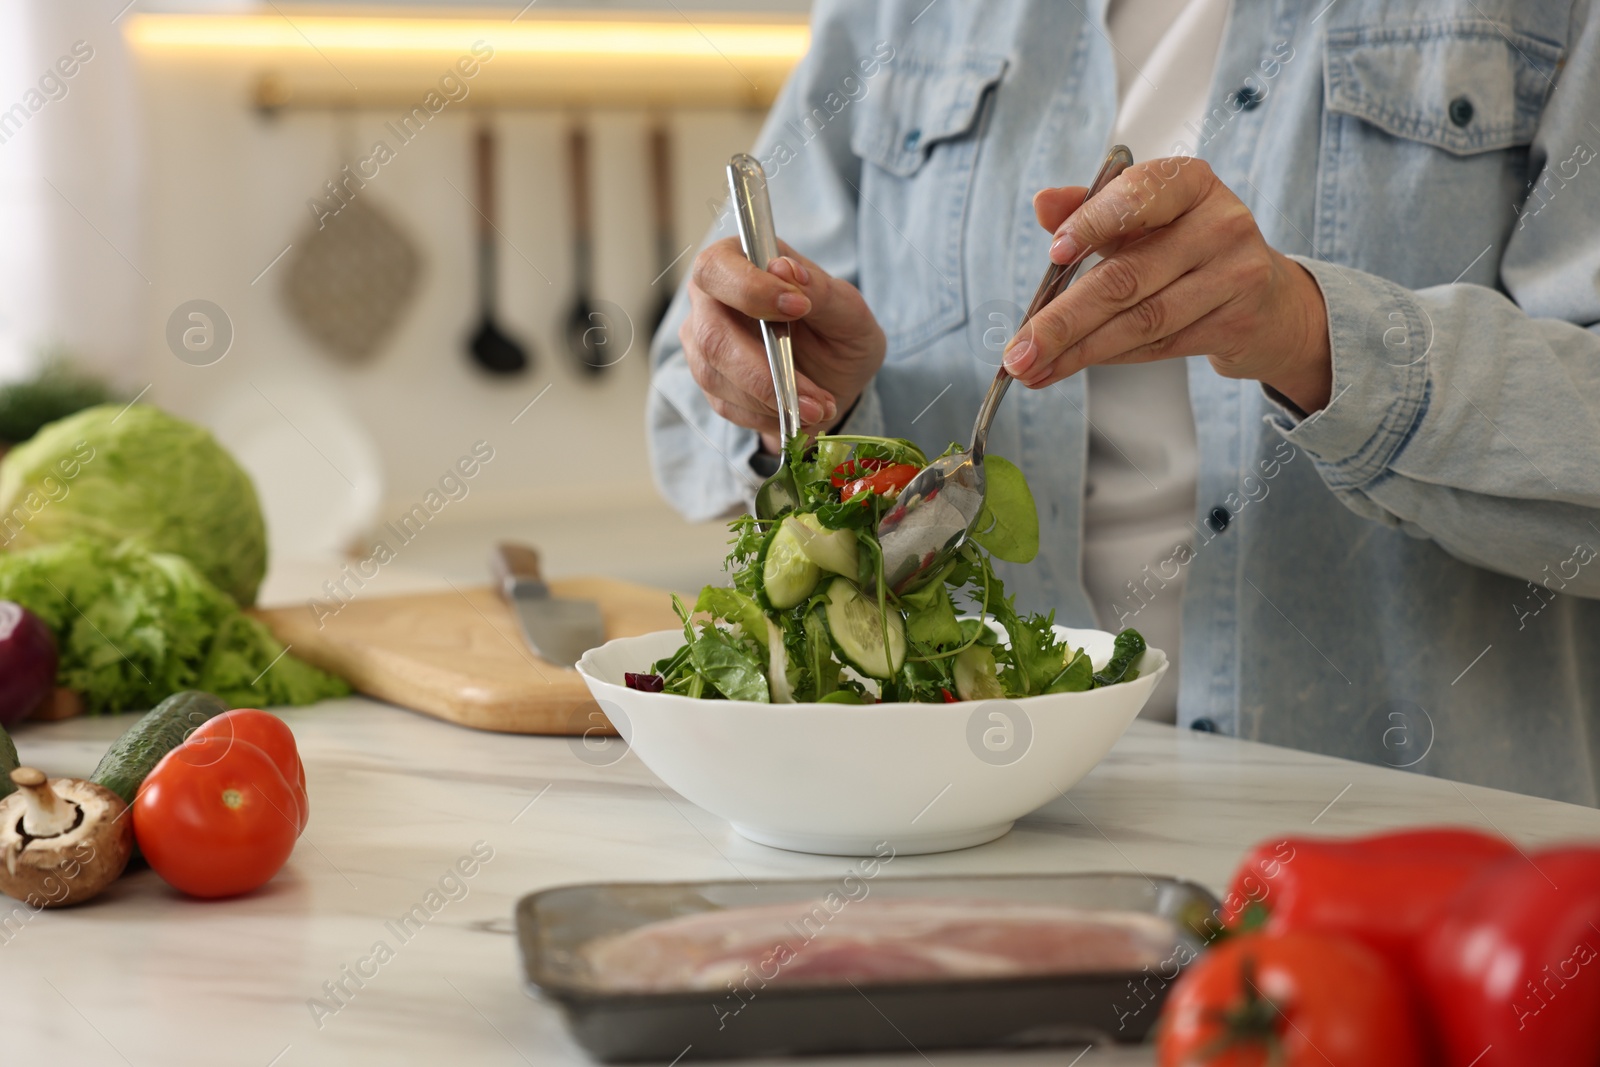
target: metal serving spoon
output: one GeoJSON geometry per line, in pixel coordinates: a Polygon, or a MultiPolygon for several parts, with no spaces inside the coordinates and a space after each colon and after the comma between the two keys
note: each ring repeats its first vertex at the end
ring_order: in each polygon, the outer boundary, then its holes
{"type": "MultiPolygon", "coordinates": [[[[780,434],[783,444],[778,469],[758,489],[755,500],[755,516],[763,521],[773,519],[786,507],[798,507],[800,499],[789,460],[789,442],[801,433],[796,375],[789,322],[759,322],[776,393],[780,434]]],[[[726,170],[742,248],[751,263],[763,270],[779,255],[765,173],[756,159],[743,153],[732,156],[726,170]]]]}
{"type": "MultiPolygon", "coordinates": [[[[895,505],[880,518],[877,532],[883,555],[884,583],[896,593],[912,588],[917,581],[943,566],[962,545],[982,514],[986,491],[984,459],[989,429],[1012,378],[1003,365],[996,375],[980,407],[969,448],[935,460],[916,475],[901,492],[895,505]]],[[[1067,264],[1050,264],[1023,319],[1024,324],[1070,284],[1089,252],[1084,252],[1067,264]]],[[[1092,198],[1134,162],[1128,147],[1119,144],[1111,149],[1084,200],[1092,198]]]]}

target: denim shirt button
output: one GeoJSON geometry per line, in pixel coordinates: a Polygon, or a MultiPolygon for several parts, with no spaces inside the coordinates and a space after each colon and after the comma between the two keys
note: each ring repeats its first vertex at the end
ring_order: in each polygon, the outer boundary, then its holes
{"type": "Polygon", "coordinates": [[[1458,96],[1449,104],[1449,118],[1455,126],[1465,128],[1472,120],[1475,113],[1474,104],[1465,96],[1458,96]]]}
{"type": "Polygon", "coordinates": [[[1235,94],[1235,99],[1241,110],[1248,111],[1253,110],[1261,104],[1263,98],[1261,93],[1252,86],[1246,85],[1238,89],[1235,94]]]}
{"type": "Polygon", "coordinates": [[[903,147],[904,151],[909,152],[915,151],[920,141],[921,136],[921,132],[920,128],[914,128],[905,135],[903,142],[903,147]]]}
{"type": "Polygon", "coordinates": [[[1224,532],[1231,520],[1231,514],[1225,507],[1217,506],[1212,509],[1209,514],[1209,523],[1217,533],[1224,532]]]}
{"type": "Polygon", "coordinates": [[[1192,721],[1190,725],[1191,730],[1201,732],[1209,732],[1213,733],[1217,732],[1217,727],[1213,719],[1206,717],[1201,717],[1192,721]]]}

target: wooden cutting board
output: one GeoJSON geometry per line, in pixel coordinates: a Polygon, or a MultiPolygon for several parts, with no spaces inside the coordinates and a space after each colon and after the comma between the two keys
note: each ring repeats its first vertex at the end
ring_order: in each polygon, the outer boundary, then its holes
{"type": "MultiPolygon", "coordinates": [[[[528,649],[513,610],[493,587],[472,587],[455,591],[387,597],[357,597],[320,621],[309,605],[260,610],[255,612],[296,655],[345,678],[361,693],[473,729],[526,734],[579,734],[607,724],[578,672],[542,661],[528,649]]],[[[599,604],[608,639],[679,627],[667,591],[603,578],[573,578],[548,582],[555,596],[594,600],[599,604]]]]}

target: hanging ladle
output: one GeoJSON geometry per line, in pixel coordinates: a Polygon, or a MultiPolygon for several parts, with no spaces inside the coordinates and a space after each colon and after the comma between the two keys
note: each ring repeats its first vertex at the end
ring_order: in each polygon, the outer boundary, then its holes
{"type": "Polygon", "coordinates": [[[495,191],[495,137],[491,128],[486,124],[477,131],[475,141],[475,169],[478,200],[477,255],[480,320],[469,342],[469,351],[474,361],[483,369],[493,374],[515,374],[524,371],[531,361],[528,351],[522,343],[504,332],[497,323],[496,312],[498,293],[498,262],[495,191]]]}

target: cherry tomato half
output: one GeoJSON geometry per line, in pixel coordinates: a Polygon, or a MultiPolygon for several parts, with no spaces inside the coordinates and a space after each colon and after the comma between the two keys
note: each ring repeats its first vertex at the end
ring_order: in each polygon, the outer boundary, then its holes
{"type": "Polygon", "coordinates": [[[236,709],[214,717],[193,731],[188,739],[212,737],[222,740],[237,739],[256,745],[272,759],[286,780],[295,788],[298,807],[298,829],[303,832],[309,816],[305,774],[294,736],[288,725],[276,716],[258,709],[236,709]]]}
{"type": "Polygon", "coordinates": [[[232,896],[252,890],[272,879],[291,855],[299,832],[296,793],[270,756],[256,745],[232,737],[193,738],[169,752],[147,777],[133,804],[134,829],[141,851],[162,879],[186,894],[208,898],[232,896]]]}
{"type": "Polygon", "coordinates": [[[895,464],[883,468],[870,475],[849,481],[841,489],[841,500],[847,500],[865,490],[880,494],[899,491],[905,487],[919,471],[918,467],[912,464],[895,464]]]}
{"type": "Polygon", "coordinates": [[[888,459],[869,457],[864,457],[857,459],[849,459],[835,467],[831,473],[832,486],[841,487],[859,477],[865,472],[877,471],[892,464],[888,459]]]}
{"type": "Polygon", "coordinates": [[[1164,1067],[1420,1067],[1427,1062],[1413,1004],[1404,985],[1380,955],[1358,942],[1332,934],[1295,932],[1277,935],[1251,934],[1230,938],[1208,951],[1185,971],[1163,1009],[1158,1040],[1158,1063],[1164,1067]]]}

